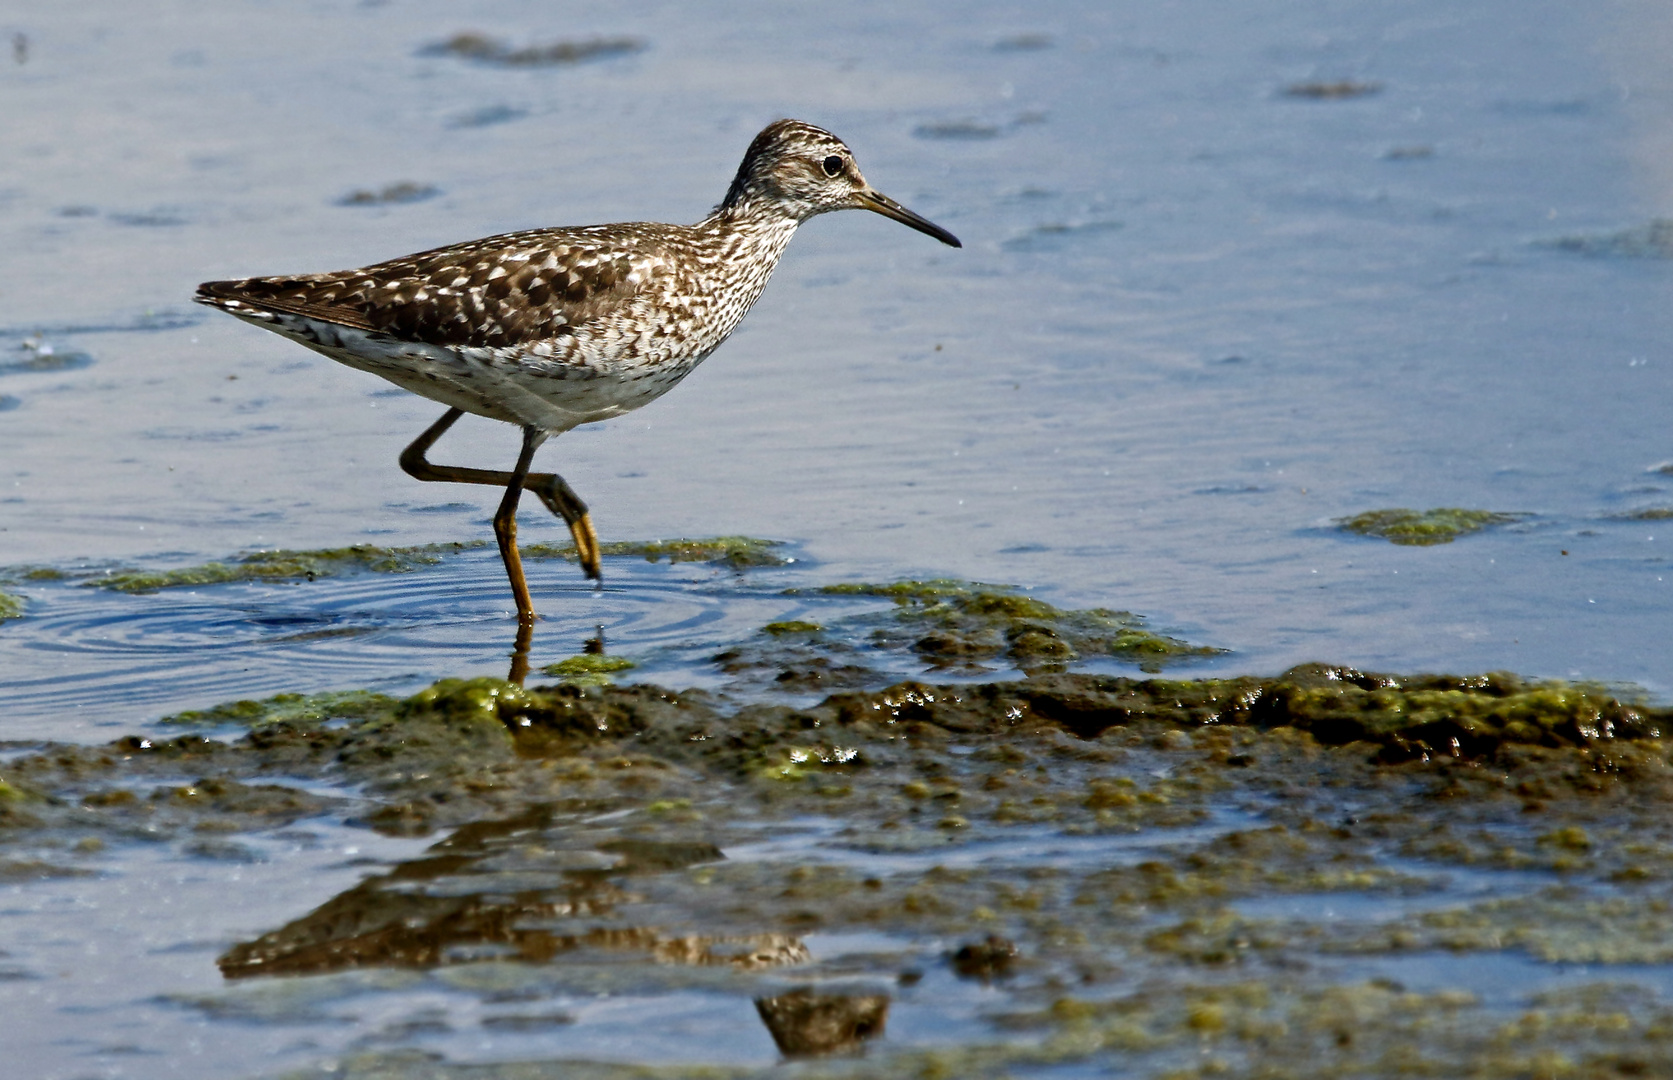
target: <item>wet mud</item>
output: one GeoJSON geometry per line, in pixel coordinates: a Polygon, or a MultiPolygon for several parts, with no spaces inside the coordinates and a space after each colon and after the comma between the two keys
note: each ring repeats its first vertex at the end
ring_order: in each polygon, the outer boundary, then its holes
{"type": "MultiPolygon", "coordinates": [[[[398,1032],[294,1076],[443,1077],[756,1075],[758,1067],[714,1065],[692,1041],[689,1064],[611,1064],[563,1054],[561,1033],[586,1030],[586,1002],[631,996],[654,1025],[658,999],[689,994],[744,1002],[780,1054],[811,1076],[1077,1075],[1117,1067],[1152,1076],[1658,1075],[1673,1064],[1673,978],[1629,990],[1651,965],[1673,963],[1673,829],[1660,809],[1673,794],[1672,710],[1604,686],[1527,681],[1508,674],[1395,676],[1313,664],[1269,678],[1139,679],[1060,671],[995,682],[905,682],[878,690],[839,692],[801,709],[647,685],[584,685],[621,658],[585,650],[555,673],[581,682],[522,687],[496,679],[444,680],[409,698],[356,691],[232,703],[167,718],[179,736],[16,748],[0,770],[0,876],[26,880],[91,874],[129,845],[172,845],[185,859],[259,861],[254,838],[331,817],[386,835],[435,838],[417,857],[370,867],[359,884],[219,953],[223,990],[180,998],[182,1009],[255,1023],[303,1023],[350,998],[423,991],[456,1002],[449,1012],[405,1021],[398,1032]],[[1436,956],[1477,956],[1483,965],[1600,965],[1578,982],[1547,973],[1519,996],[1434,972],[1436,956]],[[461,1034],[457,1013],[486,1033],[557,1039],[527,1063],[461,1063],[423,1047],[461,1034]],[[924,1035],[925,1016],[958,1028],[940,1040],[924,1035]]],[[[902,610],[944,604],[955,624],[985,592],[967,585],[901,583],[902,610]]],[[[761,634],[811,647],[822,631],[809,623],[761,634]]]]}

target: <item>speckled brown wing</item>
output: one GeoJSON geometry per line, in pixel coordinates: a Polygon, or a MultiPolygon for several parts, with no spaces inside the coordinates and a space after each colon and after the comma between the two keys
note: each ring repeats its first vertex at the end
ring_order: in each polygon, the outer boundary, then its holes
{"type": "Polygon", "coordinates": [[[303,316],[410,341],[443,346],[505,348],[556,338],[625,304],[666,261],[662,254],[670,238],[657,235],[668,228],[639,224],[628,229],[618,226],[539,230],[495,236],[416,254],[351,271],[203,283],[198,290],[202,301],[232,300],[251,307],[303,316]]]}

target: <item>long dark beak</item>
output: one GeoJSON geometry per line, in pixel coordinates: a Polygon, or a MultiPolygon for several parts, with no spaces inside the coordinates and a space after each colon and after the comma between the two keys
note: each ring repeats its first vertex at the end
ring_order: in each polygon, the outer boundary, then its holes
{"type": "Polygon", "coordinates": [[[888,197],[868,187],[856,193],[855,197],[860,207],[881,214],[937,239],[950,246],[959,248],[963,246],[956,236],[906,208],[888,197]]]}

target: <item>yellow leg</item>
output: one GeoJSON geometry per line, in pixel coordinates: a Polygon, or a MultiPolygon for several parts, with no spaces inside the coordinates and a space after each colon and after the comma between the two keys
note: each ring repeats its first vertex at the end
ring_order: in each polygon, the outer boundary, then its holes
{"type": "Polygon", "coordinates": [[[516,467],[509,476],[506,491],[493,521],[496,538],[515,599],[520,623],[532,625],[535,615],[516,543],[516,511],[534,453],[545,438],[545,431],[531,426],[523,428],[523,445],[516,467]]]}

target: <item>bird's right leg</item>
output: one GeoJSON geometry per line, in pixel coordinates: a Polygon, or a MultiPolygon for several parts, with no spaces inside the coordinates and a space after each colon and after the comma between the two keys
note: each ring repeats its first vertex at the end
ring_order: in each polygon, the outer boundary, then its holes
{"type": "Polygon", "coordinates": [[[530,426],[523,429],[523,445],[515,468],[507,479],[506,490],[493,522],[497,542],[511,585],[518,611],[520,623],[532,625],[536,618],[516,542],[516,510],[534,454],[545,437],[545,433],[538,428],[530,426]]]}
{"type": "MultiPolygon", "coordinates": [[[[594,580],[602,581],[599,543],[587,507],[560,475],[553,473],[530,473],[523,479],[522,488],[533,492],[556,515],[564,519],[572,534],[580,563],[586,576],[594,580]]],[[[402,469],[418,480],[483,484],[504,487],[510,483],[513,474],[501,471],[432,464],[426,458],[427,450],[464,414],[459,408],[451,408],[407,447],[399,458],[402,469]]]]}

